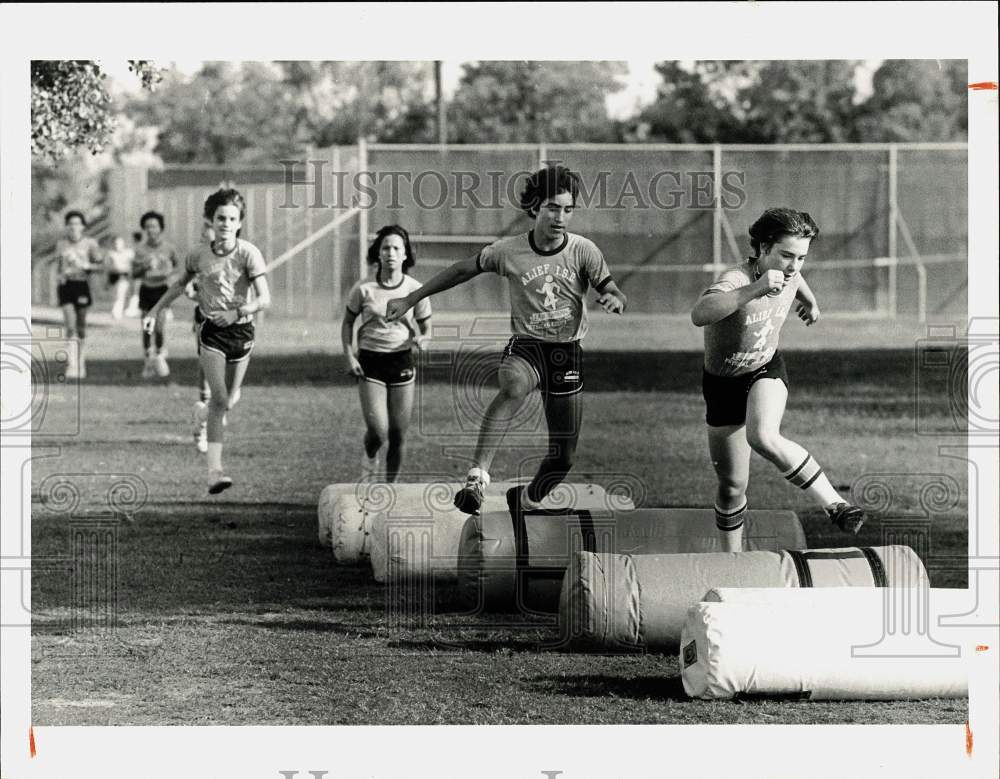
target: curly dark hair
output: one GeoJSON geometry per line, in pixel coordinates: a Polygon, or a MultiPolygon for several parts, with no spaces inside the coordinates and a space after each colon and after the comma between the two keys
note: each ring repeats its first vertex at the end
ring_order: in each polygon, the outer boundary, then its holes
{"type": "Polygon", "coordinates": [[[409,235],[405,228],[398,225],[386,225],[379,229],[373,241],[367,251],[367,259],[369,264],[379,264],[381,271],[380,252],[381,244],[388,235],[397,235],[402,239],[405,253],[405,258],[402,265],[403,273],[408,273],[409,269],[415,265],[416,259],[415,254],[411,246],[409,235]]]}
{"type": "Polygon", "coordinates": [[[161,232],[165,227],[165,220],[163,214],[154,210],[145,212],[140,219],[139,226],[145,230],[145,224],[147,220],[154,219],[158,222],[161,232]]]}
{"type": "Polygon", "coordinates": [[[802,212],[788,208],[772,208],[765,211],[749,228],[750,242],[755,253],[753,259],[757,259],[761,256],[762,246],[765,253],[776,243],[786,237],[808,238],[812,239],[817,237],[820,231],[815,222],[807,212],[802,212]]]}
{"type": "Polygon", "coordinates": [[[203,216],[210,222],[214,220],[215,213],[219,207],[226,205],[233,205],[239,208],[241,222],[245,218],[246,204],[245,199],[239,191],[233,188],[221,188],[208,197],[205,202],[203,216]]]}
{"type": "Polygon", "coordinates": [[[537,215],[539,209],[545,201],[563,192],[569,193],[572,197],[575,205],[581,186],[580,178],[578,174],[561,165],[551,164],[539,170],[528,178],[525,188],[520,197],[520,208],[533,218],[537,215]]]}

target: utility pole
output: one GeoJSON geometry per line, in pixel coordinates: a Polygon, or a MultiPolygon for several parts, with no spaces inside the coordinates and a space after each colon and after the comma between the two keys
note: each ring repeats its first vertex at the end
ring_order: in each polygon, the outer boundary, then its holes
{"type": "Polygon", "coordinates": [[[438,144],[443,145],[447,144],[447,121],[442,86],[442,61],[434,61],[435,104],[436,108],[438,144]]]}

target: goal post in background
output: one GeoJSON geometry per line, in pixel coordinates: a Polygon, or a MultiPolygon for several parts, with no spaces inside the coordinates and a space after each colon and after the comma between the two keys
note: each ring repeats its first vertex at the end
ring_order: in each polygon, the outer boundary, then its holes
{"type": "MultiPolygon", "coordinates": [[[[531,223],[515,204],[525,176],[544,162],[560,162],[581,173],[585,191],[571,227],[599,245],[637,314],[684,314],[714,274],[749,253],[746,229],[766,207],[786,205],[810,212],[822,229],[803,271],[822,301],[824,314],[887,318],[966,315],[968,225],[967,144],[958,143],[786,145],[552,144],[393,145],[360,143],[310,152],[305,159],[264,166],[169,165],[158,171],[123,167],[110,172],[108,230],[130,236],[141,212],[153,207],[166,215],[168,236],[183,251],[199,238],[203,199],[223,181],[239,187],[248,200],[243,236],[257,244],[273,266],[270,279],[274,304],[270,315],[310,319],[339,319],[349,286],[368,273],[365,252],[374,232],[384,224],[399,223],[409,230],[418,258],[413,274],[422,282],[454,260],[471,256],[494,238],[528,230],[531,223]]],[[[500,278],[482,277],[435,300],[438,311],[503,311],[506,292],[500,278]]],[[[36,282],[32,299],[42,303],[49,290],[36,282]]]]}

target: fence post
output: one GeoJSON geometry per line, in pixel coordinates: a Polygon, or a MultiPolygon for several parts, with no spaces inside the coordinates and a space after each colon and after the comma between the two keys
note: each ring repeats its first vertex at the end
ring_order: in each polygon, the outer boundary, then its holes
{"type": "MultiPolygon", "coordinates": [[[[306,319],[311,318],[312,308],[313,284],[313,261],[314,257],[313,246],[311,243],[306,249],[305,256],[304,311],[304,315],[306,319]]],[[[305,237],[311,236],[313,231],[313,210],[307,199],[305,206],[305,221],[304,225],[305,233],[305,237]]]]}
{"type": "Polygon", "coordinates": [[[721,163],[722,148],[720,144],[713,144],[713,151],[713,239],[713,261],[716,276],[722,272],[722,221],[721,180],[722,176],[721,163]]]}
{"type": "Polygon", "coordinates": [[[888,316],[894,320],[897,315],[897,258],[898,192],[898,172],[897,145],[894,143],[889,145],[889,164],[888,168],[889,206],[888,255],[891,260],[888,269],[887,292],[888,316]]]}
{"type": "Polygon", "coordinates": [[[542,170],[545,166],[548,154],[547,153],[547,149],[545,143],[540,143],[538,146],[538,168],[542,170]]]}
{"type": "MultiPolygon", "coordinates": [[[[265,261],[269,262],[274,258],[273,223],[273,193],[270,185],[265,185],[264,190],[264,226],[265,240],[264,245],[265,261]]],[[[276,285],[271,291],[273,296],[276,292],[276,285]]],[[[270,283],[275,284],[271,280],[270,283]]]]}
{"type": "MultiPolygon", "coordinates": [[[[366,277],[367,269],[367,238],[369,229],[368,224],[368,204],[364,204],[359,201],[358,228],[358,279],[362,280],[366,277]]],[[[368,165],[367,145],[364,138],[358,138],[358,171],[359,177],[367,173],[368,165]]]]}
{"type": "MultiPolygon", "coordinates": [[[[335,226],[332,233],[332,290],[333,302],[332,309],[335,321],[340,310],[341,288],[341,235],[340,226],[335,226]]],[[[336,175],[340,172],[341,166],[340,151],[339,146],[333,146],[332,151],[332,164],[335,182],[339,181],[336,175]]],[[[340,187],[336,186],[334,193],[334,219],[336,219],[343,205],[340,201],[340,187]]]]}
{"type": "MultiPolygon", "coordinates": [[[[285,271],[284,275],[285,283],[286,311],[290,317],[294,312],[293,291],[293,263],[289,262],[285,266],[285,271]]],[[[292,208],[284,209],[285,237],[288,248],[292,246],[296,243],[293,238],[292,208]]]]}

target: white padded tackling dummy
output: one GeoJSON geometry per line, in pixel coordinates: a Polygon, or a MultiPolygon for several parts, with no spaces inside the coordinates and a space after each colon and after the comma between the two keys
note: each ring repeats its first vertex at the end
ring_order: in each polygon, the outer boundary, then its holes
{"type": "MultiPolygon", "coordinates": [[[[404,576],[429,576],[454,580],[458,571],[460,542],[469,517],[453,506],[453,496],[460,485],[442,482],[428,485],[419,500],[396,500],[393,506],[372,513],[369,538],[370,560],[375,580],[384,582],[404,576]]],[[[605,491],[603,487],[593,484],[561,483],[547,496],[542,505],[549,511],[566,511],[574,509],[605,511],[615,507],[632,508],[630,498],[605,491]]],[[[511,526],[506,501],[506,493],[509,488],[521,485],[525,482],[494,482],[487,489],[482,512],[484,516],[501,512],[511,526]]]]}
{"type": "Polygon", "coordinates": [[[371,550],[372,520],[381,513],[394,510],[405,514],[419,511],[420,507],[440,501],[444,493],[457,489],[450,483],[442,480],[428,483],[389,484],[376,482],[340,483],[330,484],[322,490],[318,504],[319,541],[321,545],[332,547],[335,560],[341,564],[355,564],[367,561],[371,550]]]}
{"type": "Polygon", "coordinates": [[[322,546],[329,547],[333,545],[334,529],[337,525],[335,504],[340,496],[354,493],[360,486],[354,483],[335,483],[326,486],[321,492],[318,503],[318,532],[319,542],[322,546]]]}
{"type": "MultiPolygon", "coordinates": [[[[713,509],[653,508],[608,511],[576,512],[555,516],[528,511],[523,514],[522,553],[519,558],[514,524],[509,511],[487,513],[467,523],[460,547],[459,586],[466,601],[488,611],[532,611],[551,613],[558,610],[563,578],[573,554],[581,550],[592,552],[616,552],[622,554],[707,553],[719,550],[720,542],[713,509]]],[[[744,539],[750,548],[776,550],[789,546],[805,546],[805,538],[797,516],[792,511],[754,511],[744,527],[744,539]]],[[[695,599],[704,593],[704,586],[696,592],[695,599]]]]}
{"type": "Polygon", "coordinates": [[[641,648],[657,651],[677,651],[687,611],[712,588],[777,588],[914,586],[927,583],[925,566],[908,546],[883,547],[771,552],[767,551],[673,555],[634,555],[577,553],[566,572],[559,604],[562,637],[576,648],[606,651],[633,651],[641,648]]]}
{"type": "Polygon", "coordinates": [[[688,612],[681,639],[681,677],[687,695],[705,699],[784,697],[811,700],[868,699],[908,699],[968,696],[968,668],[962,657],[947,656],[947,648],[933,643],[927,633],[913,629],[926,621],[927,598],[936,592],[925,587],[887,588],[836,587],[825,589],[780,589],[715,590],[706,596],[714,601],[697,603],[688,612]]]}

